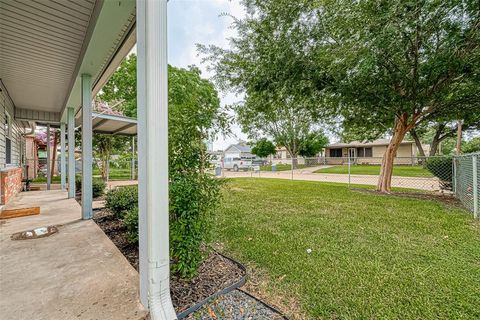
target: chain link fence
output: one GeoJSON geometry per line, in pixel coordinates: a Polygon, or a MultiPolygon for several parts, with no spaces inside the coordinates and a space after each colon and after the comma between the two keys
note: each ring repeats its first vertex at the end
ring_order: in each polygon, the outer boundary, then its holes
{"type": "MultiPolygon", "coordinates": [[[[119,160],[111,159],[106,165],[98,159],[93,159],[93,178],[104,178],[108,181],[136,180],[138,177],[138,165],[137,161],[127,160],[119,160]]],[[[47,158],[40,158],[38,159],[26,159],[24,167],[24,177],[34,183],[46,183],[47,179],[47,158]]],[[[53,168],[52,183],[60,183],[61,168],[60,159],[56,159],[54,163],[53,168]]],[[[82,160],[75,160],[75,170],[76,174],[81,174],[82,170],[82,160]]],[[[66,170],[68,173],[68,161],[66,161],[66,170]]]]}
{"type": "Polygon", "coordinates": [[[480,180],[480,153],[463,155],[454,157],[454,191],[457,197],[467,209],[473,212],[475,218],[479,218],[479,204],[480,192],[479,188],[480,180]]]}
{"type": "MultiPolygon", "coordinates": [[[[380,173],[381,157],[360,158],[356,157],[317,157],[313,158],[275,159],[269,160],[240,160],[229,163],[220,163],[221,175],[228,177],[254,177],[275,178],[342,183],[351,186],[359,185],[376,186],[378,182],[380,173]]],[[[397,157],[394,162],[392,178],[392,188],[400,190],[404,189],[418,191],[451,193],[453,188],[452,180],[453,172],[452,157],[397,157]]]]}
{"type": "MultiPolygon", "coordinates": [[[[363,158],[345,157],[317,157],[313,158],[275,159],[263,160],[239,159],[229,163],[220,162],[211,165],[216,168],[211,172],[218,176],[229,177],[243,177],[272,178],[339,183],[354,187],[368,186],[372,188],[378,185],[382,157],[363,158]]],[[[476,153],[459,156],[414,157],[397,157],[394,162],[391,184],[393,191],[421,192],[449,194],[456,196],[467,209],[473,212],[476,219],[480,217],[479,201],[480,195],[480,153],[476,153]]]]}

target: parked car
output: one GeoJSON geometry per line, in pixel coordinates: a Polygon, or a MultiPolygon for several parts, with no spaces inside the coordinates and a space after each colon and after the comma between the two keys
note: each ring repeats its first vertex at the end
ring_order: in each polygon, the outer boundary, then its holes
{"type": "Polygon", "coordinates": [[[223,168],[227,170],[232,170],[236,172],[240,170],[248,171],[251,168],[252,164],[252,159],[248,158],[224,158],[223,163],[223,168]]]}

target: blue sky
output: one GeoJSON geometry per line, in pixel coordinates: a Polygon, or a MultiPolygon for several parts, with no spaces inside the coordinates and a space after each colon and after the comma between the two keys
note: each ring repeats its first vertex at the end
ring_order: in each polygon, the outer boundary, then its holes
{"type": "MultiPolygon", "coordinates": [[[[212,44],[224,47],[228,47],[228,43],[227,39],[235,34],[234,30],[230,29],[231,17],[219,16],[223,13],[228,13],[238,17],[243,16],[243,11],[238,1],[220,0],[170,0],[168,4],[168,47],[169,64],[179,67],[186,67],[193,64],[197,65],[202,71],[202,75],[207,78],[212,76],[207,72],[206,66],[201,64],[201,57],[197,56],[196,44],[198,43],[207,45],[212,44]]],[[[236,136],[230,137],[218,137],[218,140],[214,142],[214,149],[224,149],[230,144],[238,141],[238,139],[245,139],[238,126],[233,125],[232,130],[236,136]]],[[[223,104],[229,104],[239,99],[230,94],[219,93],[223,104]]]]}

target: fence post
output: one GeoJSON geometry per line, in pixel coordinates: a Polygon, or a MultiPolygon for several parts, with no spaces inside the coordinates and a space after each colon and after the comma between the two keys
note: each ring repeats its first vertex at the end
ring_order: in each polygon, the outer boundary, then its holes
{"type": "Polygon", "coordinates": [[[291,180],[294,180],[294,171],[293,173],[294,167],[294,159],[292,156],[291,165],[291,180]]]}
{"type": "Polygon", "coordinates": [[[350,187],[351,183],[351,169],[350,156],[348,156],[348,186],[350,189],[351,185],[350,187]]]}
{"type": "Polygon", "coordinates": [[[452,178],[452,191],[454,192],[455,196],[458,196],[457,191],[457,180],[456,175],[457,177],[456,157],[453,157],[452,160],[453,173],[452,178]]]}
{"type": "Polygon", "coordinates": [[[477,163],[478,163],[477,159],[478,155],[473,155],[472,158],[473,164],[472,162],[473,174],[473,207],[474,217],[477,218],[479,217],[478,198],[478,170],[477,163]]]}

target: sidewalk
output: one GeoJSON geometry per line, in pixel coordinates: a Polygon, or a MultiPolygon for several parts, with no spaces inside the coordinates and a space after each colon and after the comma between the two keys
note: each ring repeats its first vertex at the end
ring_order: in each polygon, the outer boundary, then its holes
{"type": "Polygon", "coordinates": [[[74,199],[67,199],[67,192],[55,191],[22,192],[8,207],[41,206],[41,215],[4,220],[0,220],[0,318],[5,320],[32,319],[38,320],[67,319],[100,319],[105,320],[144,319],[146,315],[138,300],[138,274],[115,246],[94,222],[81,220],[81,208],[74,199]],[[12,241],[10,237],[13,233],[56,224],[60,232],[45,238],[12,241]]]}

